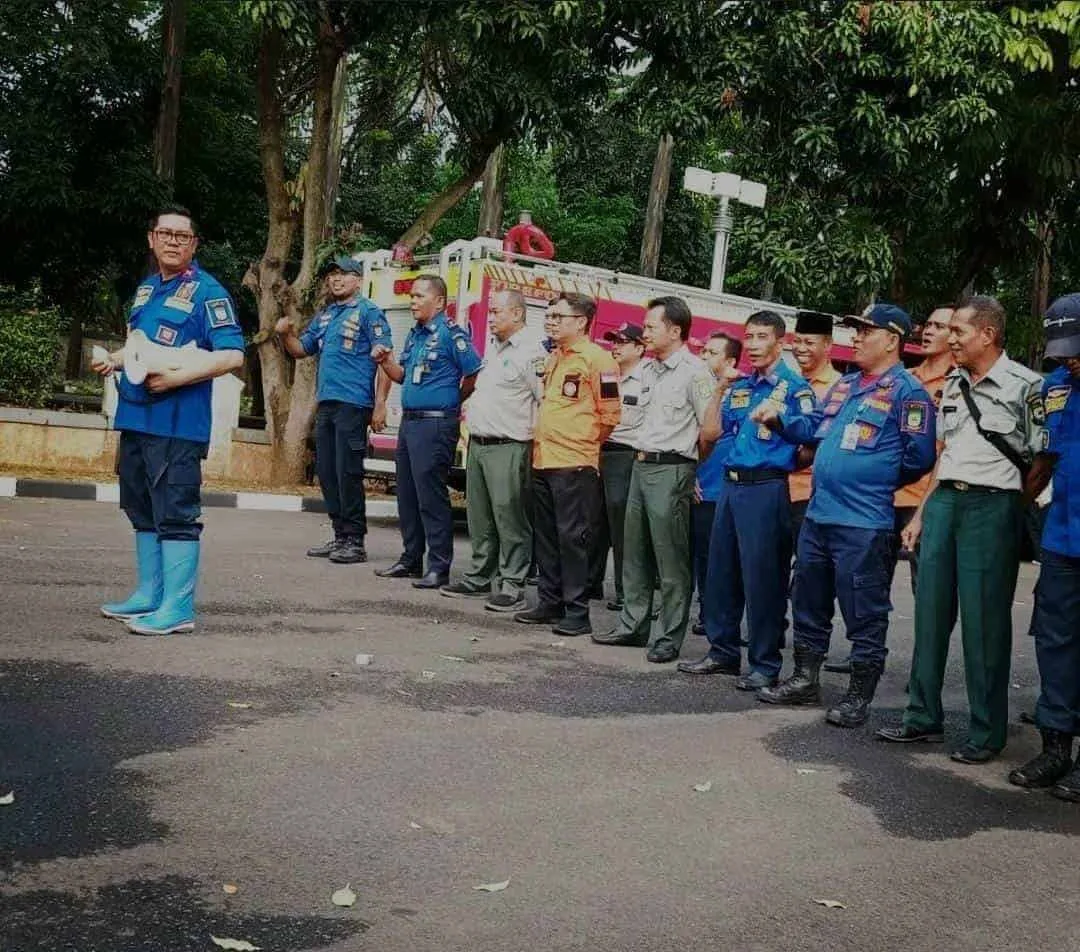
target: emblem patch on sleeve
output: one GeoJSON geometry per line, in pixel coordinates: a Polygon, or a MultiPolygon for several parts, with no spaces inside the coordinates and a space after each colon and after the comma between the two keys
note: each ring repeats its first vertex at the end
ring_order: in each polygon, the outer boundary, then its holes
{"type": "Polygon", "coordinates": [[[905,432],[922,434],[927,432],[929,416],[926,405],[919,401],[904,401],[903,406],[903,421],[902,428],[905,432]]]}
{"type": "Polygon", "coordinates": [[[1056,386],[1048,389],[1043,403],[1044,409],[1044,414],[1047,415],[1063,411],[1067,404],[1071,391],[1071,387],[1067,386],[1056,386]]]}
{"type": "Polygon", "coordinates": [[[1037,393],[1029,396],[1027,401],[1030,416],[1035,425],[1040,426],[1045,425],[1046,412],[1044,402],[1041,393],[1037,393]]]}
{"type": "Polygon", "coordinates": [[[699,399],[706,400],[711,399],[715,390],[712,377],[698,377],[695,383],[695,387],[696,393],[699,399]]]}
{"type": "Polygon", "coordinates": [[[813,397],[809,395],[805,395],[799,398],[799,407],[801,415],[808,415],[814,412],[815,402],[813,397]]]}
{"type": "Polygon", "coordinates": [[[230,302],[227,298],[208,300],[205,305],[211,328],[219,328],[236,326],[236,320],[230,302]]]}
{"type": "Polygon", "coordinates": [[[177,335],[177,329],[161,323],[158,327],[155,333],[155,340],[168,346],[174,345],[177,335]]]}
{"type": "Polygon", "coordinates": [[[613,373],[601,373],[601,378],[600,395],[602,399],[617,399],[619,395],[618,378],[617,374],[613,373]]]}
{"type": "Polygon", "coordinates": [[[459,337],[456,341],[455,345],[458,351],[465,352],[468,348],[468,341],[463,337],[459,337]]]}
{"type": "Polygon", "coordinates": [[[144,306],[151,298],[153,291],[152,287],[143,285],[137,288],[132,307],[136,308],[144,306]]]}

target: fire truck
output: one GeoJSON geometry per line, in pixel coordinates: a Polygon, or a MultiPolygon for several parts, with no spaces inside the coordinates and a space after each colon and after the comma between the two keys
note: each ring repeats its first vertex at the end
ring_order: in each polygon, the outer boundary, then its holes
{"type": "MultiPolygon", "coordinates": [[[[478,352],[483,356],[488,337],[488,301],[493,292],[510,289],[521,291],[527,304],[527,331],[543,337],[543,322],[547,306],[564,291],[591,295],[598,303],[590,334],[604,347],[603,335],[625,323],[643,323],[648,300],[671,294],[685,299],[693,316],[690,346],[695,353],[713,331],[724,331],[740,337],[747,318],[756,311],[769,308],[787,321],[789,336],[794,329],[795,307],[687,286],[585,265],[534,258],[505,251],[501,241],[489,238],[455,241],[429,257],[418,256],[404,267],[394,260],[391,250],[356,253],[363,268],[361,292],[385,312],[396,344],[400,348],[413,322],[409,296],[413,281],[423,273],[438,273],[448,286],[447,315],[468,331],[478,352]]],[[[372,434],[367,470],[373,474],[393,474],[397,430],[401,419],[400,388],[393,387],[389,398],[387,427],[382,434],[372,434]]],[[[851,360],[852,330],[836,326],[832,359],[841,367],[851,360]]],[[[467,403],[462,438],[451,481],[459,489],[464,483],[464,456],[467,451],[467,403]]]]}

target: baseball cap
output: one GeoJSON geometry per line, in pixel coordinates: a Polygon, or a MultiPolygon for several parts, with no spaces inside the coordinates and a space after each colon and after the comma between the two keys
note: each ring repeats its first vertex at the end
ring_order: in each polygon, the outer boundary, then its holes
{"type": "Polygon", "coordinates": [[[882,303],[869,306],[861,315],[850,315],[845,317],[842,323],[848,326],[855,326],[874,327],[886,329],[903,336],[909,335],[912,330],[912,322],[909,314],[897,305],[882,303]]]}
{"type": "Polygon", "coordinates": [[[643,343],[643,328],[639,325],[627,323],[623,323],[614,331],[608,331],[604,333],[603,339],[610,342],[622,341],[626,342],[643,343]]]}
{"type": "Polygon", "coordinates": [[[1049,358],[1059,359],[1075,357],[1080,357],[1080,293],[1072,293],[1056,299],[1046,311],[1043,324],[1046,341],[1045,355],[1049,358]]]}
{"type": "Polygon", "coordinates": [[[335,270],[347,273],[362,274],[362,267],[359,261],[349,256],[341,256],[336,258],[327,260],[318,271],[319,277],[323,277],[335,270]]]}

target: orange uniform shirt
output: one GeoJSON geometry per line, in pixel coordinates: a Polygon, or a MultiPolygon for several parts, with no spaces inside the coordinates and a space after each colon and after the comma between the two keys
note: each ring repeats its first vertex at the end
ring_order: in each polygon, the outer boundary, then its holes
{"type": "MultiPolygon", "coordinates": [[[[795,472],[789,476],[789,494],[792,502],[803,502],[810,498],[812,487],[812,466],[795,472]]],[[[828,361],[809,381],[811,387],[818,401],[822,402],[830,387],[843,375],[828,361]]]]}
{"type": "MultiPolygon", "coordinates": [[[[906,507],[917,507],[921,502],[929,488],[932,476],[931,472],[918,481],[898,490],[894,498],[894,505],[899,508],[906,507]]],[[[945,375],[931,376],[925,364],[921,364],[910,371],[920,381],[928,392],[936,407],[940,405],[946,376],[953,368],[948,368],[945,375]]]]}
{"type": "Polygon", "coordinates": [[[537,469],[557,469],[589,466],[598,469],[600,447],[612,428],[620,422],[621,410],[618,367],[611,354],[590,340],[583,338],[566,348],[558,347],[548,358],[543,371],[543,389],[534,436],[533,467],[537,469]]]}

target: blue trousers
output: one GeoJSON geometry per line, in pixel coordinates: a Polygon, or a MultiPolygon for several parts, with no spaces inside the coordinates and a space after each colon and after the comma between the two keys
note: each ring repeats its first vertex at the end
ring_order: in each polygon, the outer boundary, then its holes
{"type": "Polygon", "coordinates": [[[1043,548],[1040,559],[1041,567],[1036,596],[1034,629],[1036,652],[1041,681],[1041,690],[1036,709],[1036,721],[1039,727],[1071,734],[1080,734],[1080,558],[1061,555],[1043,548]]]}
{"type": "Polygon", "coordinates": [[[810,518],[805,518],[800,532],[792,597],[794,643],[823,654],[827,653],[831,636],[834,602],[838,601],[851,646],[851,662],[883,665],[887,654],[885,643],[891,607],[890,590],[897,552],[896,537],[892,529],[873,529],[821,524],[810,518]]]}
{"type": "Polygon", "coordinates": [[[422,568],[425,548],[428,556],[427,572],[446,576],[449,572],[453,554],[452,514],[448,486],[449,473],[459,436],[459,421],[454,418],[404,418],[399,429],[395,458],[399,519],[404,548],[402,561],[410,567],[422,568]]]}
{"type": "Polygon", "coordinates": [[[716,505],[714,501],[695,502],[691,507],[691,546],[693,571],[692,578],[699,597],[699,620],[704,626],[704,606],[709,556],[709,550],[716,505]]]}
{"type": "Polygon", "coordinates": [[[778,479],[760,483],[724,483],[717,501],[710,543],[709,560],[703,605],[704,622],[710,646],[709,654],[716,660],[731,663],[741,661],[740,626],[744,598],[748,630],[748,660],[751,670],[771,678],[778,677],[782,662],[780,647],[786,623],[785,616],[791,556],[791,516],[787,480],[778,479]]]}
{"type": "Polygon", "coordinates": [[[120,436],[117,472],[119,479],[120,505],[136,531],[156,532],[161,540],[184,541],[198,540],[201,533],[201,460],[206,456],[207,444],[183,439],[158,436],[131,431],[121,431],[120,436]]]}
{"type": "Polygon", "coordinates": [[[319,402],[316,416],[316,467],[323,496],[336,537],[365,537],[367,528],[364,479],[367,432],[371,417],[372,409],[334,400],[319,402]]]}

